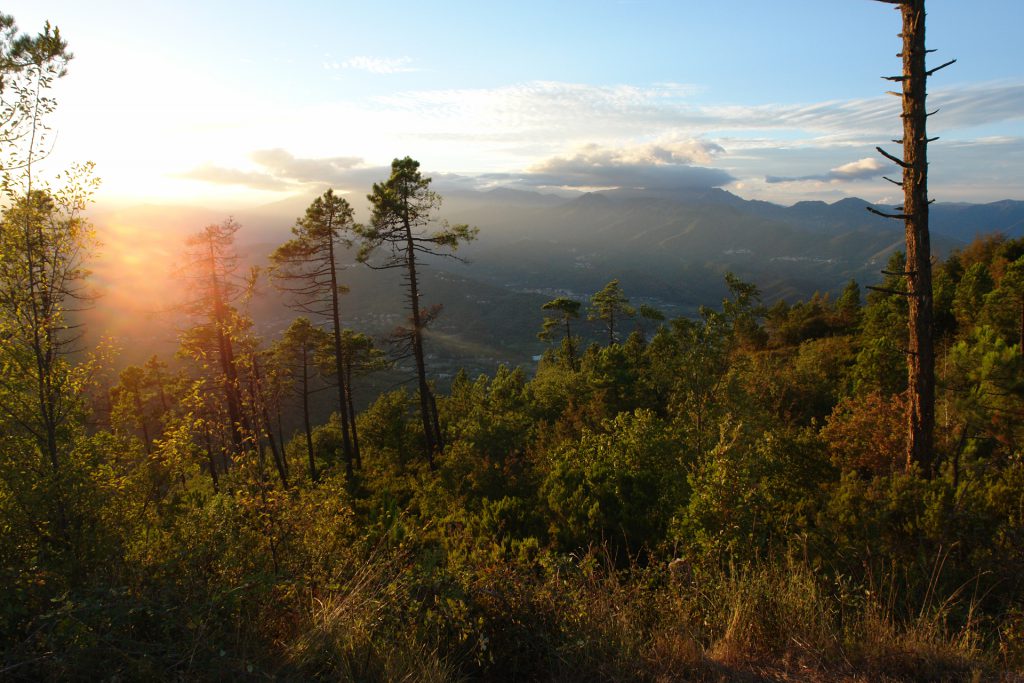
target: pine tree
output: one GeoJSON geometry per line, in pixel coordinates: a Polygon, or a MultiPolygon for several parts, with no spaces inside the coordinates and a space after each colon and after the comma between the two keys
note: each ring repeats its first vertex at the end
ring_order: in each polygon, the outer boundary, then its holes
{"type": "Polygon", "coordinates": [[[576,370],[577,366],[576,338],[572,335],[571,321],[578,319],[581,306],[581,302],[565,297],[560,297],[543,304],[542,310],[551,311],[552,315],[546,316],[542,324],[542,329],[537,338],[543,341],[551,341],[555,327],[564,326],[565,332],[562,343],[570,368],[576,370]]]}
{"type": "Polygon", "coordinates": [[[343,370],[345,363],[340,297],[348,291],[339,281],[339,273],[342,269],[341,256],[352,243],[351,236],[355,228],[352,208],[346,200],[327,190],[322,196],[315,199],[292,230],[294,238],[279,247],[271,255],[271,278],[278,288],[291,294],[291,306],[296,310],[327,320],[333,344],[338,407],[341,422],[342,446],[347,472],[351,478],[354,468],[360,465],[361,459],[358,451],[355,418],[350,413],[347,399],[348,391],[343,370]]]}
{"type": "Polygon", "coordinates": [[[421,302],[419,270],[424,257],[437,256],[454,257],[453,253],[461,244],[475,239],[478,229],[436,220],[435,214],[441,203],[441,197],[430,189],[431,179],[420,174],[418,161],[406,157],[392,161],[391,175],[385,182],[374,184],[372,193],[368,197],[373,211],[370,225],[357,229],[362,238],[359,260],[376,269],[397,268],[404,270],[406,294],[410,315],[408,326],[397,330],[395,340],[399,344],[402,355],[411,355],[415,360],[421,416],[428,464],[433,470],[435,455],[443,450],[444,444],[434,396],[427,379],[423,335],[427,326],[437,313],[437,309],[424,308],[421,302]],[[371,255],[379,250],[384,252],[380,258],[371,261],[371,255]]]}
{"type": "Polygon", "coordinates": [[[624,318],[632,318],[635,314],[635,309],[629,305],[629,300],[625,295],[617,278],[608,283],[598,292],[591,297],[591,307],[588,313],[588,320],[602,321],[608,333],[609,346],[617,342],[616,324],[621,322],[624,318]]]}

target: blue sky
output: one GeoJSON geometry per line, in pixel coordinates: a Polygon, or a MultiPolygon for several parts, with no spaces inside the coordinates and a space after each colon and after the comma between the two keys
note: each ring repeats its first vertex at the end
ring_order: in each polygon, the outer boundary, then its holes
{"type": "MultiPolygon", "coordinates": [[[[326,184],[363,194],[394,156],[412,155],[437,176],[468,186],[502,184],[541,189],[685,184],[721,186],[742,196],[786,203],[857,195],[874,201],[891,199],[893,188],[879,176],[895,171],[872,150],[899,132],[898,99],[883,95],[888,85],[880,76],[899,71],[899,14],[888,5],[870,0],[741,0],[725,3],[683,1],[351,3],[102,2],[49,1],[7,5],[23,30],[36,31],[45,18],[60,26],[77,57],[57,92],[62,106],[52,122],[59,134],[51,165],[92,158],[104,180],[101,198],[112,202],[169,201],[227,208],[269,201],[326,184]]],[[[1024,61],[1018,33],[1024,22],[1024,4],[1018,0],[929,0],[928,42],[936,64],[954,57],[960,61],[933,78],[931,134],[942,137],[932,148],[932,196],[942,202],[1024,198],[1024,61]]]]}

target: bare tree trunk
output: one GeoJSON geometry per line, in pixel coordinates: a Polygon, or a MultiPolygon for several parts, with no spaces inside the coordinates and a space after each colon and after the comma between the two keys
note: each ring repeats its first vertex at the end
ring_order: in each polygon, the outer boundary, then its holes
{"type": "Polygon", "coordinates": [[[934,416],[935,394],[933,321],[933,300],[927,183],[927,146],[930,141],[927,136],[926,84],[928,76],[953,62],[949,62],[929,71],[926,67],[925,26],[925,0],[880,0],[900,7],[902,18],[902,74],[887,79],[902,83],[903,157],[902,161],[878,149],[882,154],[903,168],[902,184],[904,201],[901,214],[882,214],[904,220],[906,244],[906,272],[908,307],[908,433],[906,453],[908,468],[917,463],[926,475],[932,474],[934,467],[934,416]]]}
{"type": "Polygon", "coordinates": [[[932,469],[935,388],[932,320],[933,316],[930,243],[928,222],[926,109],[925,22],[924,0],[910,0],[901,6],[903,21],[903,63],[904,174],[904,206],[906,233],[909,306],[909,366],[908,383],[910,390],[907,454],[908,467],[917,462],[926,473],[932,469]]]}

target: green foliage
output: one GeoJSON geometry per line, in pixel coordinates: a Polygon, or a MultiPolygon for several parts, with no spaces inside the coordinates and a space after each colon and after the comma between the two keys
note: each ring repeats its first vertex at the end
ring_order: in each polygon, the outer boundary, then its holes
{"type": "Polygon", "coordinates": [[[812,432],[805,430],[783,433],[758,434],[740,422],[728,420],[721,424],[718,441],[707,454],[697,459],[689,475],[689,486],[693,492],[684,513],[674,521],[673,538],[678,545],[689,548],[694,555],[715,563],[731,560],[749,562],[777,551],[808,528],[818,502],[818,490],[833,477],[831,469],[821,456],[821,443],[812,432]]]}
{"type": "Polygon", "coordinates": [[[985,264],[979,262],[969,266],[956,286],[955,292],[952,303],[952,309],[959,327],[966,330],[974,326],[982,309],[985,298],[995,286],[985,264]]]}
{"type": "Polygon", "coordinates": [[[533,420],[525,389],[526,382],[522,369],[511,370],[501,365],[492,380],[483,375],[472,383],[462,374],[453,383],[449,397],[442,403],[441,412],[448,429],[449,439],[455,444],[442,465],[442,473],[453,491],[476,498],[485,497],[496,500],[508,494],[514,494],[524,474],[526,452],[533,439],[533,420]]]}
{"type": "Polygon", "coordinates": [[[550,454],[541,493],[551,512],[551,534],[566,551],[608,541],[618,561],[653,546],[661,541],[667,520],[686,499],[687,492],[683,454],[665,424],[649,411],[639,410],[632,414],[623,413],[605,426],[603,432],[584,431],[577,444],[567,443],[550,454]]]}
{"type": "Polygon", "coordinates": [[[985,326],[973,330],[970,336],[954,345],[949,354],[945,382],[950,394],[950,401],[965,430],[975,440],[974,447],[980,446],[979,440],[994,440],[1003,446],[1006,452],[1018,452],[1024,436],[1024,427],[1019,417],[1024,409],[1024,358],[1017,347],[1009,346],[992,328],[985,326]]]}
{"type": "Polygon", "coordinates": [[[542,324],[542,329],[537,338],[548,343],[553,340],[555,329],[564,326],[565,332],[560,345],[559,354],[571,369],[576,369],[577,350],[579,342],[578,338],[573,336],[571,328],[571,321],[578,318],[581,302],[564,297],[560,297],[544,304],[541,309],[554,312],[553,314],[545,317],[542,324]]]}
{"type": "Polygon", "coordinates": [[[616,333],[616,323],[620,328],[625,319],[632,318],[636,313],[635,309],[629,305],[629,300],[625,295],[617,278],[609,282],[598,292],[591,297],[588,313],[588,320],[601,321],[608,333],[609,346],[618,340],[616,333]]]}
{"type": "Polygon", "coordinates": [[[404,388],[394,391],[381,394],[358,418],[359,430],[364,456],[369,466],[389,472],[402,473],[419,451],[419,439],[410,421],[412,405],[410,396],[404,388]]]}

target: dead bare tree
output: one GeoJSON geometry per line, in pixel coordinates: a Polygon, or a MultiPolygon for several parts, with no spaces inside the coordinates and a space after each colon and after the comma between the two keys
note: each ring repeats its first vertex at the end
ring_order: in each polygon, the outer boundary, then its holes
{"type": "Polygon", "coordinates": [[[933,325],[933,303],[930,242],[928,219],[930,201],[927,192],[927,144],[938,138],[927,138],[926,121],[933,113],[926,110],[926,84],[929,76],[957,61],[952,60],[930,70],[926,66],[927,50],[925,46],[925,0],[878,0],[898,7],[902,18],[902,74],[883,78],[902,84],[902,91],[891,93],[902,98],[903,137],[893,141],[903,145],[903,159],[899,158],[878,147],[878,152],[902,168],[902,182],[886,178],[904,189],[904,204],[894,214],[867,207],[875,214],[904,221],[906,240],[906,269],[902,275],[906,278],[908,303],[908,416],[907,467],[917,463],[926,474],[932,473],[935,392],[933,325]]]}

